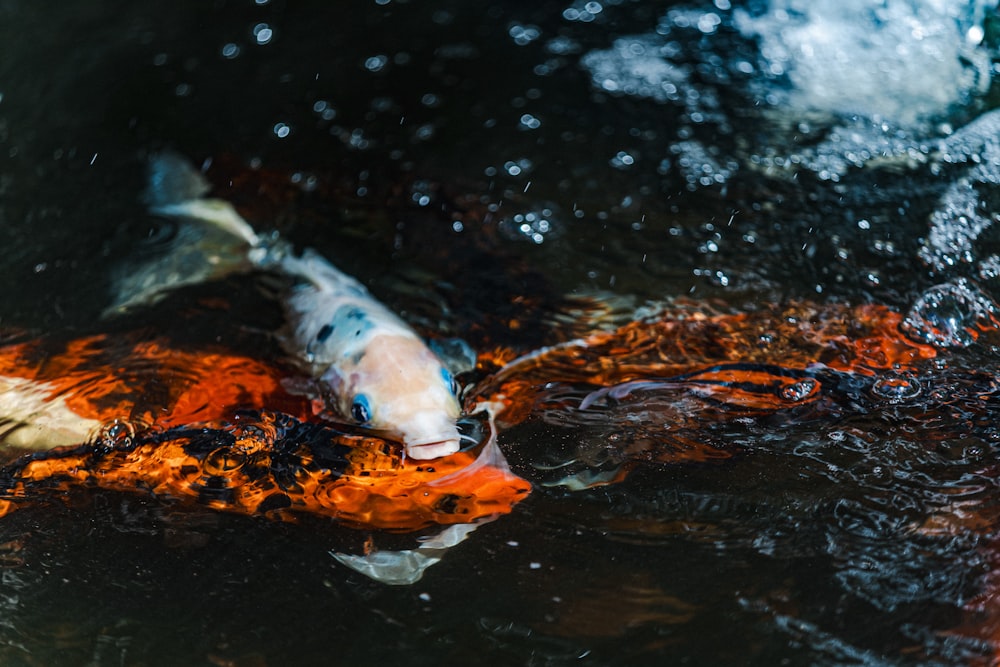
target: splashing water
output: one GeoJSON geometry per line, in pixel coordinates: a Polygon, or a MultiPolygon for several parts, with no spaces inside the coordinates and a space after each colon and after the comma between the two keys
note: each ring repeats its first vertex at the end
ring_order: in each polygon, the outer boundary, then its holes
{"type": "Polygon", "coordinates": [[[875,380],[872,386],[872,393],[893,403],[900,402],[919,396],[922,390],[920,383],[916,378],[901,374],[885,374],[875,380]]]}
{"type": "Polygon", "coordinates": [[[876,4],[865,0],[847,0],[831,3],[796,0],[775,0],[765,13],[756,16],[742,10],[735,12],[735,24],[745,36],[758,38],[771,76],[787,76],[792,86],[786,101],[796,108],[888,120],[908,127],[945,113],[953,104],[965,102],[989,82],[989,61],[984,52],[977,48],[983,37],[981,26],[985,10],[997,3],[984,0],[969,2],[946,0],[918,3],[890,0],[876,4]]]}
{"type": "Polygon", "coordinates": [[[580,59],[595,88],[616,96],[629,96],[679,108],[688,133],[681,133],[664,165],[675,167],[690,189],[726,182],[739,165],[774,175],[808,169],[826,180],[838,181],[850,170],[873,162],[915,166],[932,158],[937,136],[949,132],[948,114],[965,107],[987,91],[991,74],[991,49],[984,43],[984,17],[997,6],[996,0],[935,0],[924,4],[891,0],[881,3],[853,0],[837,3],[817,3],[804,0],[777,0],[768,5],[731,9],[727,1],[714,10],[674,9],[663,15],[653,32],[617,38],[609,48],[592,50],[580,59]],[[706,150],[690,136],[691,127],[712,126],[716,135],[740,134],[719,99],[738,90],[762,108],[780,135],[768,141],[752,140],[753,155],[720,155],[715,144],[706,150]]]}
{"type": "Polygon", "coordinates": [[[590,71],[594,85],[610,93],[625,94],[649,98],[661,102],[681,100],[683,90],[688,82],[688,73],[684,68],[670,59],[677,54],[677,47],[663,44],[661,40],[651,36],[637,36],[615,40],[613,48],[603,51],[594,51],[584,56],[581,62],[590,71]]]}
{"type": "MultiPolygon", "coordinates": [[[[942,164],[972,163],[968,173],[953,181],[942,196],[930,219],[930,231],[920,251],[920,257],[935,270],[940,271],[962,264],[973,264],[976,260],[973,244],[993,222],[997,215],[989,212],[980,190],[1000,184],[1000,111],[991,111],[939,143],[942,164]]],[[[988,264],[979,266],[980,275],[986,279],[990,270],[988,264]]]]}
{"type": "Polygon", "coordinates": [[[998,304],[969,280],[959,279],[952,282],[935,286],[926,291],[914,304],[901,326],[904,332],[912,339],[939,347],[961,348],[970,346],[982,331],[998,327],[998,304]]]}

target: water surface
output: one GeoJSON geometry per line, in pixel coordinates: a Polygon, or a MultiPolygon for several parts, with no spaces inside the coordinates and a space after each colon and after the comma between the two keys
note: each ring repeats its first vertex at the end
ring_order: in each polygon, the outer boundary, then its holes
{"type": "MultiPolygon", "coordinates": [[[[893,3],[701,2],[442,2],[289,2],[135,3],[107,0],[54,7],[21,0],[0,0],[0,244],[0,326],[64,338],[143,325],[195,346],[202,341],[274,357],[278,309],[263,302],[252,279],[208,286],[115,322],[100,320],[122,260],[155,251],[169,228],[145,212],[140,198],[148,156],[169,149],[205,166],[224,192],[227,176],[270,170],[293,188],[228,190],[250,221],[320,251],[425,331],[476,339],[475,321],[486,322],[492,339],[525,352],[557,340],[568,294],[609,303],[607,326],[682,297],[724,313],[785,301],[887,305],[905,313],[934,286],[967,277],[987,300],[997,287],[996,207],[999,178],[995,2],[942,2],[917,10],[893,3]],[[237,315],[181,332],[175,316],[204,296],[230,300],[237,315]]],[[[578,411],[593,386],[551,386],[537,415],[501,434],[500,448],[535,490],[512,514],[483,527],[410,587],[386,586],[346,569],[328,553],[361,540],[354,531],[316,519],[292,525],[178,508],[144,496],[86,491],[16,512],[0,521],[0,656],[10,665],[512,664],[965,664],[993,654],[996,616],[973,609],[997,572],[996,334],[989,332],[921,369],[919,395],[885,395],[870,378],[840,387],[817,409],[725,419],[670,387],[578,411]],[[652,423],[652,447],[671,448],[672,424],[683,423],[719,456],[699,462],[645,459],[617,484],[576,491],[552,484],[571,472],[606,470],[620,461],[610,443],[652,423]]],[[[962,327],[969,305],[947,301],[962,327]]]]}

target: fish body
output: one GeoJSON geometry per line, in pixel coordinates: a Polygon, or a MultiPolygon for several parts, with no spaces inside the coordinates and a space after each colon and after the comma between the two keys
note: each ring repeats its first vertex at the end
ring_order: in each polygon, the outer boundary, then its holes
{"type": "Polygon", "coordinates": [[[150,429],[133,434],[109,434],[88,444],[36,453],[0,470],[0,517],[46,492],[92,487],[129,492],[147,492],[163,500],[206,506],[222,511],[289,521],[307,515],[332,518],[348,526],[405,533],[438,526],[478,523],[507,513],[531,491],[528,483],[511,472],[497,446],[492,425],[485,441],[429,466],[404,459],[396,448],[384,441],[338,430],[335,426],[307,423],[283,413],[244,410],[231,419],[189,423],[167,429],[150,429]]]}
{"type": "Polygon", "coordinates": [[[340,271],[313,249],[297,255],[286,241],[275,236],[261,236],[226,202],[202,197],[209,188],[200,175],[179,157],[167,155],[153,159],[147,200],[153,213],[195,223],[205,236],[156,262],[139,276],[126,279],[120,292],[118,301],[124,305],[151,301],[160,293],[186,283],[242,268],[262,269],[290,277],[296,283],[283,302],[288,324],[283,340],[284,348],[308,370],[316,412],[357,424],[403,444],[407,455],[414,459],[431,459],[452,454],[461,449],[457,421],[461,412],[451,375],[442,362],[411,327],[378,301],[356,280],[340,271]],[[225,256],[214,254],[221,235],[231,245],[236,243],[243,251],[225,256]],[[179,270],[173,262],[180,254],[188,264],[200,257],[203,261],[190,270],[179,270]]]}
{"type": "Polygon", "coordinates": [[[285,308],[290,324],[286,345],[309,369],[322,396],[318,406],[402,442],[411,458],[426,459],[449,455],[459,450],[459,436],[456,423],[461,412],[450,373],[435,354],[406,323],[370,295],[360,283],[336,269],[317,253],[308,250],[300,256],[285,256],[281,261],[281,271],[304,279],[286,301],[285,308]]]}
{"type": "Polygon", "coordinates": [[[227,418],[240,409],[263,406],[303,419],[311,416],[311,405],[305,397],[290,393],[281,382],[288,371],[224,349],[183,350],[167,339],[150,338],[144,331],[114,335],[97,334],[65,342],[43,339],[15,342],[0,347],[0,441],[7,450],[0,457],[22,450],[44,450],[92,441],[108,428],[158,429],[227,418]]]}

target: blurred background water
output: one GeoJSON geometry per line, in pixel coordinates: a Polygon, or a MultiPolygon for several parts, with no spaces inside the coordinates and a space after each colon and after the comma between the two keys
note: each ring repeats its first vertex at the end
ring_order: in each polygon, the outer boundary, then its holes
{"type": "MultiPolygon", "coordinates": [[[[140,196],[149,154],[171,149],[206,167],[224,162],[282,173],[303,192],[294,204],[240,202],[258,229],[277,227],[299,244],[317,247],[393,307],[444,333],[463,328],[457,313],[441,310],[469,235],[492,234],[495,260],[464,276],[463,294],[588,294],[639,305],[683,297],[741,310],[786,299],[886,304],[906,312],[940,284],[978,285],[950,301],[960,326],[971,302],[996,293],[1000,262],[996,231],[1000,178],[996,2],[986,1],[762,0],[463,2],[233,0],[195,3],[100,1],[60,4],[0,0],[0,326],[68,336],[98,327],[118,265],[159,234],[163,223],[146,215],[140,196]],[[458,201],[487,212],[474,222],[441,212],[458,201]]],[[[412,587],[387,587],[342,568],[327,553],[347,538],[334,526],[275,525],[238,517],[170,511],[152,500],[96,493],[84,503],[25,509],[0,522],[0,656],[10,665],[468,664],[965,664],[991,652],[983,640],[951,633],[996,566],[993,532],[914,530],[957,501],[992,507],[997,504],[995,411],[982,388],[946,385],[916,402],[856,404],[819,418],[705,422],[701,435],[734,453],[726,461],[640,467],[622,484],[575,492],[547,486],[537,462],[598,456],[608,435],[600,425],[542,416],[501,435],[501,449],[537,490],[512,515],[483,528],[412,587]],[[971,398],[941,406],[949,391],[971,398]]],[[[949,355],[948,369],[995,372],[999,352],[986,339],[949,355]]],[[[170,326],[169,307],[141,314],[149,326],[170,326]]],[[[643,419],[667,419],[669,405],[634,407],[643,419]]],[[[190,339],[216,340],[215,331],[195,331],[190,339]]]]}

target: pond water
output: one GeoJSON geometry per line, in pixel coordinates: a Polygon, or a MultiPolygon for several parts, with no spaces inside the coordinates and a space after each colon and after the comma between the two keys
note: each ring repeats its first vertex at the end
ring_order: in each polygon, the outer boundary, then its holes
{"type": "Polygon", "coordinates": [[[364,538],[318,516],[289,524],[178,506],[146,495],[94,490],[22,509],[0,519],[0,663],[12,665],[317,665],[385,662],[410,665],[881,664],[988,664],[1000,651],[997,381],[1000,347],[995,304],[1000,268],[996,223],[1000,190],[1000,99],[996,83],[1000,22],[994,1],[907,2],[759,0],[466,2],[221,0],[199,3],[102,1],[61,4],[0,0],[0,327],[21,337],[76,337],[144,328],[191,348],[219,344],[270,361],[282,354],[268,333],[280,327],[280,310],[251,278],[195,287],[123,318],[104,317],[116,281],[135,258],[155,254],[170,225],[146,212],[141,196],[150,156],[169,150],[197,164],[255,226],[317,249],[426,334],[509,348],[520,354],[673,308],[731,314],[810,303],[841,324],[853,308],[875,303],[912,316],[908,335],[937,354],[899,377],[815,373],[825,395],[806,409],[731,413],[669,381],[597,396],[593,383],[561,380],[542,387],[531,417],[500,432],[499,448],[533,492],[507,515],[481,527],[409,586],[386,585],[349,569],[330,554],[364,538]],[[586,484],[624,462],[629,474],[607,486],[586,484]],[[693,442],[706,448],[699,456],[656,454],[693,442]],[[227,303],[210,317],[178,317],[207,303],[227,303]],[[618,440],[645,443],[638,458],[614,449],[618,440]]]}

